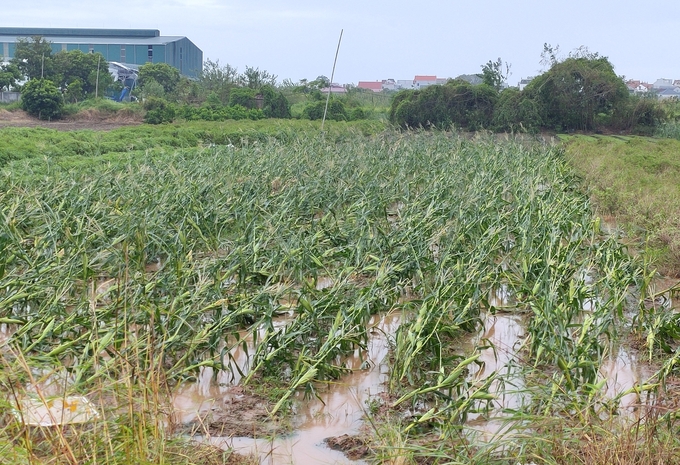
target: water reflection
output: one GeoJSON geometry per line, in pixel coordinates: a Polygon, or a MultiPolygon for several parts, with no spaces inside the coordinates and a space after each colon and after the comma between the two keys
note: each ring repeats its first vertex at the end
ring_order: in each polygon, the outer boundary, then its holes
{"type": "MultiPolygon", "coordinates": [[[[397,312],[372,316],[368,324],[370,337],[366,350],[358,350],[345,360],[344,365],[352,371],[336,382],[317,385],[318,398],[305,399],[303,392],[295,395],[295,432],[289,436],[267,440],[238,437],[234,438],[212,437],[204,439],[215,445],[229,448],[246,455],[252,453],[259,455],[263,464],[318,463],[362,463],[348,460],[342,453],[330,449],[322,442],[327,437],[357,433],[361,425],[367,401],[382,392],[390,372],[386,360],[389,350],[389,339],[395,334],[403,316],[397,312]]],[[[232,396],[238,395],[234,388],[240,377],[232,381],[229,374],[217,373],[217,383],[212,380],[213,371],[206,367],[196,383],[187,383],[179,388],[174,399],[174,407],[178,413],[177,420],[186,423],[207,412],[216,405],[221,405],[232,396]]],[[[253,351],[252,346],[240,352],[237,347],[232,354],[236,362],[246,374],[253,351]]],[[[252,345],[252,338],[245,336],[242,341],[252,345]]]]}

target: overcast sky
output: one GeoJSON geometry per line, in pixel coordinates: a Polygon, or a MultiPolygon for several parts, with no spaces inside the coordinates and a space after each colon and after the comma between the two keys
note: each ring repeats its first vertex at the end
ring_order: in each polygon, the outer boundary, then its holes
{"type": "Polygon", "coordinates": [[[466,0],[410,0],[340,0],[323,2],[318,0],[150,0],[136,1],[104,0],[24,0],[5,2],[0,17],[2,26],[24,27],[133,28],[159,29],[162,35],[185,35],[203,51],[204,58],[235,66],[241,71],[248,65],[272,72],[281,80],[314,79],[321,74],[330,77],[340,31],[344,30],[334,82],[356,84],[359,80],[410,79],[417,74],[450,77],[481,72],[481,64],[500,58],[511,64],[510,84],[515,86],[521,78],[541,72],[540,56],[545,42],[558,46],[565,55],[580,46],[608,57],[619,75],[651,82],[661,77],[680,79],[680,60],[677,54],[677,41],[680,28],[680,2],[673,0],[648,6],[638,0],[466,0]]]}

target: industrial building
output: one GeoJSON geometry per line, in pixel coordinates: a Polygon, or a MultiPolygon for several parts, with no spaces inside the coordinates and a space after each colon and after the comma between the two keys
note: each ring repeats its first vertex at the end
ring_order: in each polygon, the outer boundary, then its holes
{"type": "Polygon", "coordinates": [[[40,36],[52,44],[53,54],[62,51],[80,50],[86,53],[101,53],[107,61],[137,66],[150,62],[155,63],[166,63],[178,69],[183,76],[196,77],[203,68],[203,52],[187,38],[182,36],[161,36],[159,30],[149,29],[101,29],[67,28],[0,27],[0,56],[6,61],[13,58],[17,40],[40,36]]]}

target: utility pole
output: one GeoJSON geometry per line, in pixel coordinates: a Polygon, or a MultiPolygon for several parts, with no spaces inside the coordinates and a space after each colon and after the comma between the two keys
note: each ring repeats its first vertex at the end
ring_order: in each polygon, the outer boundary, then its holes
{"type": "Polygon", "coordinates": [[[335,56],[334,63],[329,84],[329,90],[324,111],[322,122],[321,131],[323,132],[326,117],[330,98],[332,91],[332,87],[334,76],[335,69],[341,42],[344,29],[341,29],[341,31],[335,56]]]}
{"type": "Polygon", "coordinates": [[[99,55],[98,60],[97,72],[96,81],[95,94],[95,98],[98,98],[98,91],[99,79],[100,63],[101,59],[101,55],[99,55]]]}

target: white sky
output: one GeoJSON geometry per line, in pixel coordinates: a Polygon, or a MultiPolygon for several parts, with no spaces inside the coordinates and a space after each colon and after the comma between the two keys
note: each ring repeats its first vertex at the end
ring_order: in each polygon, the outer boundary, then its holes
{"type": "Polygon", "coordinates": [[[652,82],[658,78],[680,79],[680,61],[676,50],[680,19],[680,2],[674,0],[648,5],[638,0],[431,0],[427,2],[411,0],[338,0],[331,2],[304,0],[151,0],[131,1],[109,0],[24,0],[3,5],[0,25],[10,27],[137,28],[159,29],[162,35],[184,35],[204,51],[204,58],[235,66],[242,72],[247,64],[277,75],[279,79],[314,79],[321,74],[330,77],[340,31],[344,30],[334,81],[341,83],[356,83],[360,80],[411,79],[417,74],[451,77],[480,72],[482,64],[500,57],[511,65],[509,84],[514,85],[523,77],[537,74],[541,71],[540,56],[545,42],[560,46],[563,55],[582,45],[609,58],[619,75],[652,82]]]}

